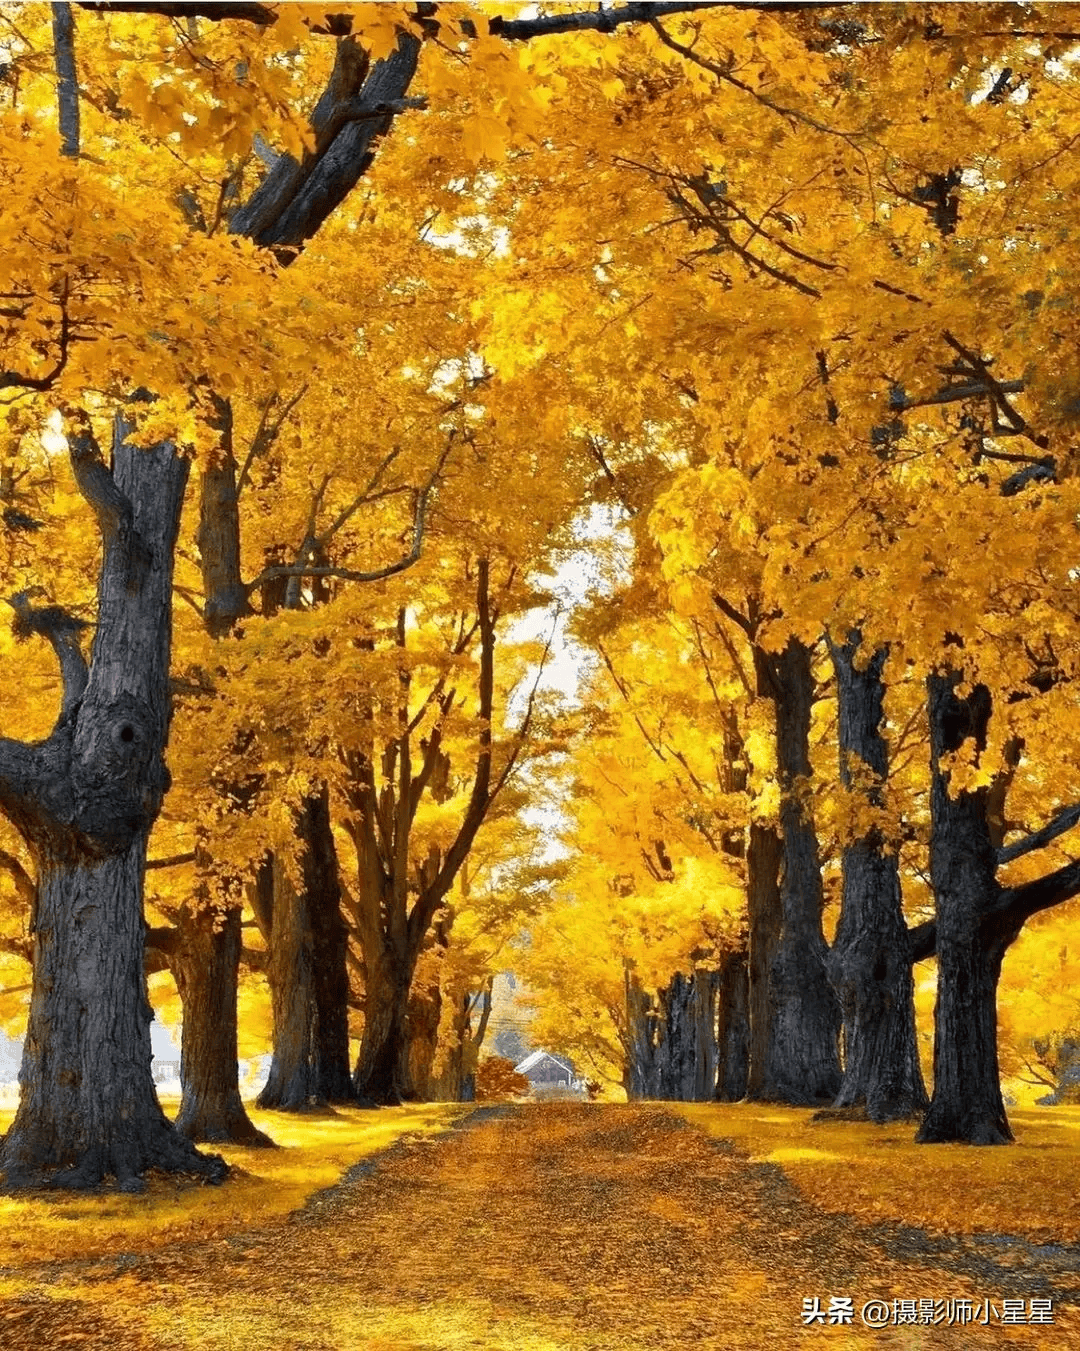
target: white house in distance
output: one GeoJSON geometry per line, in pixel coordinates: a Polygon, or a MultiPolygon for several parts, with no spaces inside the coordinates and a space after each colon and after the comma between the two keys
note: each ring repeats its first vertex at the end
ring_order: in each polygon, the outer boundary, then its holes
{"type": "Polygon", "coordinates": [[[516,1072],[528,1079],[534,1091],[542,1093],[556,1088],[579,1092],[585,1090],[585,1081],[575,1076],[571,1062],[563,1058],[542,1050],[538,1050],[533,1052],[514,1067],[516,1072]]]}

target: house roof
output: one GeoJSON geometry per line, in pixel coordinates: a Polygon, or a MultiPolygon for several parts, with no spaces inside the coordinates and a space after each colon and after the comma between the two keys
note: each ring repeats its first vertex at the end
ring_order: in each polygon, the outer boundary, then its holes
{"type": "Polygon", "coordinates": [[[563,1058],[542,1050],[533,1052],[513,1068],[518,1073],[526,1073],[546,1059],[553,1061],[569,1073],[573,1074],[573,1068],[568,1061],[563,1058]]]}

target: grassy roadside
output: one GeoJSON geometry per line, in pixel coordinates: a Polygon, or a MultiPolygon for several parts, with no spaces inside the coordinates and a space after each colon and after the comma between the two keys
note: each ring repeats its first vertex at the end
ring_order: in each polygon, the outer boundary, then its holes
{"type": "MultiPolygon", "coordinates": [[[[274,1223],[303,1205],[309,1195],[336,1182],[349,1167],[362,1158],[386,1149],[404,1135],[433,1135],[453,1125],[473,1110],[468,1104],[430,1104],[370,1111],[342,1108],[306,1115],[262,1111],[247,1103],[250,1116],[280,1147],[273,1150],[214,1145],[204,1148],[221,1154],[236,1171],[221,1188],[154,1177],[143,1194],[52,1195],[40,1192],[28,1197],[0,1197],[0,1268],[9,1268],[7,1278],[0,1278],[0,1293],[10,1297],[26,1286],[17,1269],[45,1262],[114,1257],[123,1253],[152,1251],[182,1240],[220,1240],[248,1229],[274,1223]]],[[[6,1130],[14,1114],[13,1108],[0,1112],[0,1131],[6,1130]]],[[[169,1115],[178,1108],[178,1100],[161,1099],[169,1115]]]]}
{"type": "Polygon", "coordinates": [[[851,1215],[865,1222],[897,1221],[935,1234],[986,1233],[1017,1235],[1036,1243],[1080,1243],[1080,1198],[1072,1182],[1080,1166],[1080,1107],[1011,1109],[1009,1116],[1017,1142],[1013,1146],[980,1148],[960,1145],[915,1145],[912,1123],[883,1126],[834,1120],[813,1122],[813,1110],[770,1105],[665,1103],[709,1135],[729,1139],[753,1161],[779,1164],[800,1192],[823,1210],[851,1215]]]}

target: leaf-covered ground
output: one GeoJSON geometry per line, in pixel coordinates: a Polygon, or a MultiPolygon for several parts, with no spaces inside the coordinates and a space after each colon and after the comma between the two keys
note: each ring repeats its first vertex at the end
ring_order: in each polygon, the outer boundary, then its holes
{"type": "MultiPolygon", "coordinates": [[[[301,1351],[649,1351],[806,1345],[851,1348],[1080,1347],[1080,1265],[1075,1251],[1056,1244],[1052,1263],[1032,1244],[963,1243],[894,1223],[867,1223],[807,1198],[776,1163],[753,1162],[745,1150],[688,1124],[685,1114],[657,1105],[549,1104],[481,1109],[452,1133],[403,1136],[384,1153],[367,1158],[289,1217],[235,1233],[41,1268],[33,1289],[8,1270],[10,1298],[0,1298],[0,1345],[13,1351],[58,1345],[119,1345],[137,1351],[242,1351],[269,1346],[301,1351]],[[891,1316],[893,1300],[936,1300],[953,1322],[865,1328],[859,1313],[873,1299],[891,1316]],[[803,1298],[851,1297],[853,1323],[802,1327],[803,1298]],[[1053,1326],[1004,1325],[998,1316],[1006,1300],[1054,1299],[1053,1326]],[[964,1299],[985,1323],[957,1323],[964,1299]]],[[[924,1185],[934,1186],[929,1158],[924,1185]]]]}

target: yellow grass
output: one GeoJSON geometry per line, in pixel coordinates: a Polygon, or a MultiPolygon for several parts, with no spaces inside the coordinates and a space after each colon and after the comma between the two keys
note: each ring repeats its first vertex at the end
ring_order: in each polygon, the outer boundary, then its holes
{"type": "Polygon", "coordinates": [[[979,1148],[960,1145],[915,1145],[912,1123],[885,1126],[832,1120],[813,1122],[813,1110],[738,1104],[670,1104],[673,1109],[713,1136],[731,1139],[751,1160],[777,1163],[801,1192],[824,1210],[850,1214],[869,1222],[894,1221],[922,1228],[931,1233],[996,1233],[1022,1236],[1034,1242],[1080,1242],[1080,1198],[1072,1181],[1080,1171],[1080,1107],[1012,1109],[1008,1115],[1017,1141],[1013,1146],[979,1148]]]}
{"type": "MultiPolygon", "coordinates": [[[[220,1188],[154,1177],[143,1194],[51,1195],[39,1192],[27,1197],[0,1197],[0,1267],[16,1267],[37,1262],[100,1257],[159,1249],[178,1239],[218,1239],[279,1220],[302,1205],[310,1194],[336,1183],[353,1162],[390,1146],[403,1135],[428,1135],[444,1130],[472,1110],[467,1104],[431,1104],[371,1111],[347,1108],[302,1115],[261,1111],[248,1103],[249,1116],[281,1147],[273,1150],[214,1145],[201,1148],[221,1154],[237,1171],[220,1188]]],[[[0,1111],[0,1133],[8,1128],[15,1111],[13,1107],[0,1111]]],[[[170,1115],[179,1104],[162,1097],[163,1106],[170,1115]]],[[[0,1295],[15,1293],[8,1282],[0,1295]]]]}

